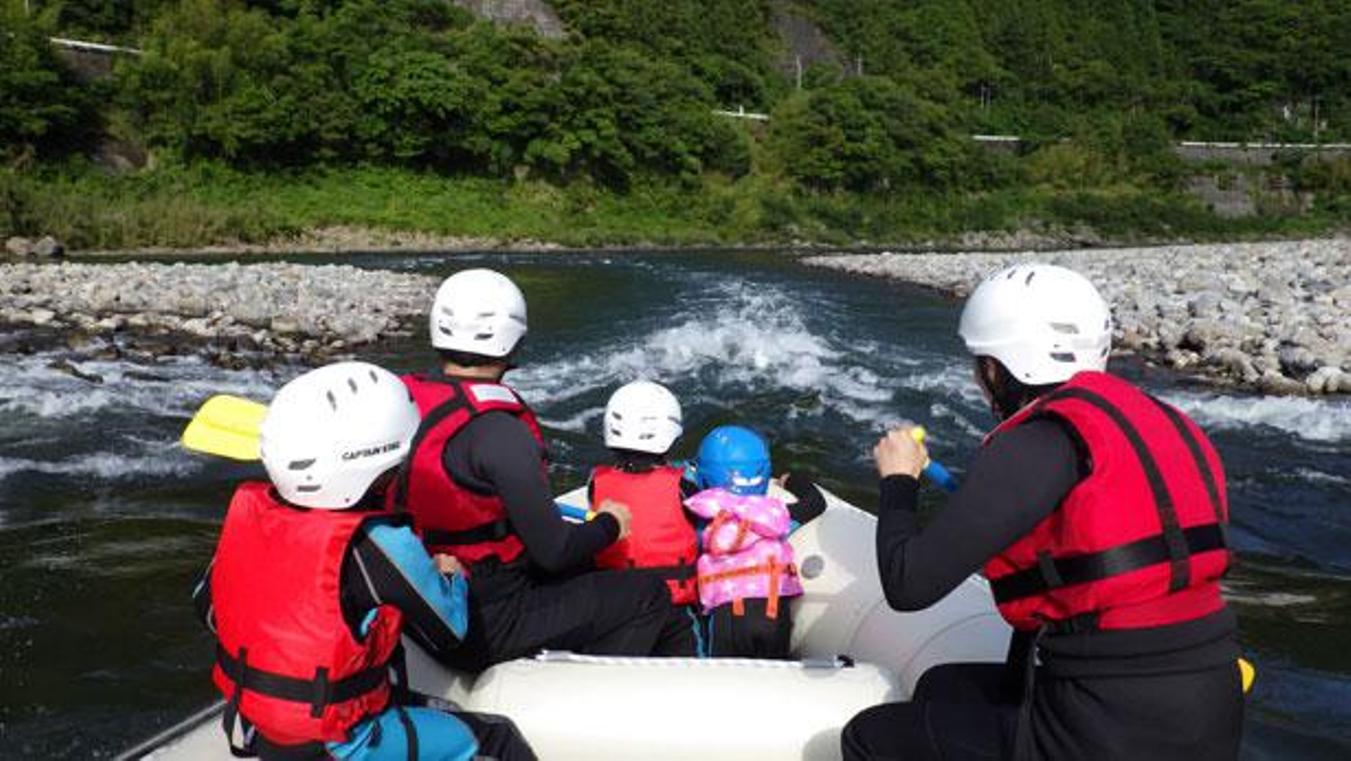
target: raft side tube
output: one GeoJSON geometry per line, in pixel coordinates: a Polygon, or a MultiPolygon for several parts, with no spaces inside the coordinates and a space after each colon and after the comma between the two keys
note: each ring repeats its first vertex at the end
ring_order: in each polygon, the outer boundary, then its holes
{"type": "Polygon", "coordinates": [[[855,714],[871,705],[901,699],[898,681],[890,671],[872,664],[848,664],[844,661],[778,661],[743,659],[625,658],[548,653],[534,659],[523,659],[497,665],[482,674],[466,708],[476,711],[511,715],[540,758],[583,761],[601,758],[675,761],[693,758],[720,759],[804,759],[824,761],[838,760],[840,728],[855,714]]]}

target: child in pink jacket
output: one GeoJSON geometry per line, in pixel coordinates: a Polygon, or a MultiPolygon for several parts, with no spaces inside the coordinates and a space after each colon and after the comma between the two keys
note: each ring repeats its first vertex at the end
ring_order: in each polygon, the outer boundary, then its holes
{"type": "Polygon", "coordinates": [[[700,535],[702,552],[696,563],[700,601],[707,620],[707,654],[722,657],[786,658],[789,653],[792,621],[786,598],[803,594],[787,535],[799,524],[814,517],[825,508],[821,493],[805,478],[789,478],[786,485],[800,500],[791,506],[767,494],[771,474],[768,448],[763,439],[746,428],[726,426],[714,430],[702,441],[694,466],[695,482],[703,490],[685,500],[686,508],[705,521],[700,535]]]}

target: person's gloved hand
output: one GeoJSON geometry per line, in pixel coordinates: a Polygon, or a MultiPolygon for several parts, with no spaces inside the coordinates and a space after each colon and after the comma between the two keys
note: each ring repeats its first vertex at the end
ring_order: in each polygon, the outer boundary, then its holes
{"type": "Polygon", "coordinates": [[[873,451],[874,460],[880,477],[885,478],[895,475],[904,475],[917,479],[928,459],[927,451],[923,444],[916,441],[912,430],[914,426],[904,425],[890,431],[878,441],[873,451]]]}

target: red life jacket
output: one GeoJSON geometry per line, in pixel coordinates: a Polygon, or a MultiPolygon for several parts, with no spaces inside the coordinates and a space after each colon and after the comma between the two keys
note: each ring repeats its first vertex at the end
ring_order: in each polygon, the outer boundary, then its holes
{"type": "Polygon", "coordinates": [[[694,566],[698,555],[697,537],[691,521],[685,517],[679,485],[684,472],[680,467],[664,466],[637,474],[602,465],[592,473],[592,503],[597,506],[608,499],[627,504],[633,513],[629,535],[604,549],[595,556],[596,566],[608,569],[643,568],[662,569],[673,603],[680,605],[690,604],[698,600],[694,566]]]}
{"type": "Polygon", "coordinates": [[[350,728],[386,707],[390,700],[389,664],[400,637],[402,614],[393,606],[381,605],[364,639],[356,639],[342,615],[339,595],[341,568],[355,531],[374,515],[368,512],[306,510],[287,506],[272,496],[270,484],[255,482],[240,485],[231,501],[209,576],[218,644],[212,679],[228,701],[227,732],[237,712],[271,742],[284,745],[347,741],[350,728]]]}
{"type": "Polygon", "coordinates": [[[515,415],[525,423],[545,453],[545,443],[535,415],[511,388],[497,383],[434,379],[417,374],[401,377],[422,414],[422,422],[410,446],[411,454],[390,494],[392,506],[412,514],[415,528],[430,553],[448,553],[469,566],[491,555],[506,564],[518,558],[525,548],[510,526],[503,503],[498,495],[474,491],[453,481],[443,466],[443,454],[448,442],[474,418],[489,411],[504,411],[515,415]]]}
{"type": "Polygon", "coordinates": [[[1067,423],[1085,447],[1091,473],[1077,484],[1052,514],[984,566],[1001,614],[1017,629],[1065,628],[1129,629],[1162,626],[1203,617],[1224,608],[1218,582],[1229,565],[1226,536],[1228,506],[1221,460],[1202,431],[1185,415],[1119,378],[1100,372],[1082,372],[999,426],[989,438],[1036,417],[1053,416],[1067,423]]]}

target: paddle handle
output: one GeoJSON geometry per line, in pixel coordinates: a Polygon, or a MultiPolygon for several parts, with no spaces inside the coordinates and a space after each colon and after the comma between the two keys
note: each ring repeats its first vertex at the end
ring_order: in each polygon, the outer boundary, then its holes
{"type": "MultiPolygon", "coordinates": [[[[923,473],[935,485],[948,492],[955,492],[958,487],[957,481],[944,466],[930,458],[926,462],[923,468],[923,473]]],[[[918,443],[923,443],[928,434],[922,426],[916,426],[910,430],[912,438],[918,443]]]]}
{"type": "Polygon", "coordinates": [[[595,514],[586,508],[567,504],[560,502],[556,502],[556,507],[561,517],[579,522],[584,522],[590,520],[595,514]]]}

